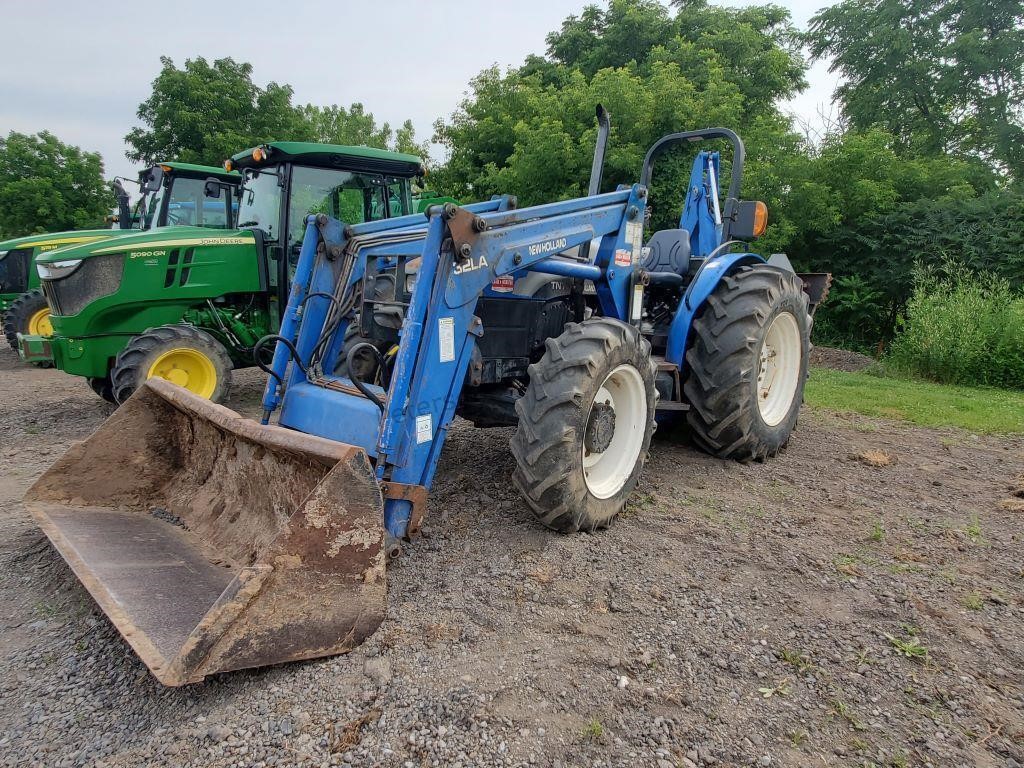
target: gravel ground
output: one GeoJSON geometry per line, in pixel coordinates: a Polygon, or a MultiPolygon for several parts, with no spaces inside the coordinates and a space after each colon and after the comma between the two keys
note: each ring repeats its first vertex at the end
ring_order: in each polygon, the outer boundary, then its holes
{"type": "MultiPolygon", "coordinates": [[[[1024,564],[1018,482],[1024,468],[1024,440],[987,438],[807,410],[789,449],[773,462],[745,465],[708,459],[675,436],[661,434],[627,513],[610,529],[595,535],[560,536],[539,528],[510,485],[509,431],[455,426],[438,474],[425,533],[390,571],[389,616],[374,638],[347,656],[219,676],[179,690],[158,686],[25,515],[19,500],[32,481],[74,440],[84,437],[111,412],[82,382],[55,371],[25,369],[5,350],[0,353],[0,717],[0,766],[565,766],[993,766],[1019,768],[1024,764],[1024,564]]],[[[252,414],[260,391],[260,377],[244,371],[231,406],[252,414]]]]}

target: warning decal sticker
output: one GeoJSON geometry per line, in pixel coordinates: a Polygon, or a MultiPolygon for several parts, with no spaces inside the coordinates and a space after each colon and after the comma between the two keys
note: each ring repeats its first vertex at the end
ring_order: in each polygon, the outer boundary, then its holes
{"type": "Polygon", "coordinates": [[[515,280],[511,275],[506,275],[504,276],[496,277],[491,284],[491,290],[498,292],[510,292],[514,290],[515,280]]]}
{"type": "Polygon", "coordinates": [[[443,317],[439,319],[439,346],[440,350],[439,357],[441,363],[454,361],[455,357],[454,330],[454,318],[450,317],[443,317]]]}

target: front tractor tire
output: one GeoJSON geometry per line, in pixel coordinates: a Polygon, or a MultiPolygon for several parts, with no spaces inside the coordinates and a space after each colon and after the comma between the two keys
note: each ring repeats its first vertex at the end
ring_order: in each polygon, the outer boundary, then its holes
{"type": "Polygon", "coordinates": [[[184,325],[168,325],[149,330],[133,338],[116,357],[110,376],[113,396],[118,404],[124,403],[148,378],[161,378],[183,387],[193,393],[217,403],[224,402],[230,390],[233,363],[226,349],[211,335],[195,327],[184,325]]]}
{"type": "Polygon", "coordinates": [[[50,319],[50,311],[41,289],[34,289],[24,293],[12,302],[3,317],[3,329],[5,337],[13,350],[18,351],[18,334],[48,336],[52,335],[53,331],[50,319]]]}
{"type": "Polygon", "coordinates": [[[799,277],[792,272],[767,265],[745,266],[722,279],[694,320],[691,344],[686,354],[687,371],[684,391],[691,408],[686,416],[695,442],[702,450],[719,457],[747,461],[762,461],[777,454],[787,443],[796,426],[808,369],[811,321],[808,311],[808,299],[799,277]]]}
{"type": "Polygon", "coordinates": [[[559,337],[547,340],[544,357],[529,368],[530,380],[525,393],[517,402],[518,428],[510,444],[517,466],[512,479],[528,504],[544,525],[561,532],[593,531],[607,526],[623,507],[638,481],[655,427],[656,392],[649,344],[634,327],[608,318],[596,318],[568,325],[559,337]]]}

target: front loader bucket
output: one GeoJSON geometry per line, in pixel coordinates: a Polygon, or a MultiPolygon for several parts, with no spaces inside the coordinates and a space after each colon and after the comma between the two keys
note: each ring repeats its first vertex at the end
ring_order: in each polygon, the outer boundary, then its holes
{"type": "Polygon", "coordinates": [[[134,650],[162,683],[173,686],[199,681],[208,674],[347,652],[376,630],[384,615],[386,596],[384,532],[381,493],[363,449],[254,422],[162,380],[150,379],[86,441],[76,444],[29,489],[25,504],[58,551],[134,650]]]}

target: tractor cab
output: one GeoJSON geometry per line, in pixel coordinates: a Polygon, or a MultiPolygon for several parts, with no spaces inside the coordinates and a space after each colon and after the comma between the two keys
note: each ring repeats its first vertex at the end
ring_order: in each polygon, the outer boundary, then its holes
{"type": "Polygon", "coordinates": [[[240,180],[239,174],[209,166],[175,162],[166,162],[153,165],[139,173],[139,183],[142,194],[139,209],[142,213],[142,229],[151,229],[162,226],[195,226],[229,230],[233,226],[237,209],[236,191],[240,180]]]}
{"type": "Polygon", "coordinates": [[[407,215],[415,211],[411,181],[424,173],[421,160],[416,156],[371,148],[298,142],[272,142],[238,153],[225,163],[225,168],[243,174],[236,226],[253,231],[266,261],[268,280],[272,295],[282,308],[287,301],[288,286],[297,262],[308,215],[322,213],[353,224],[407,215]]]}

